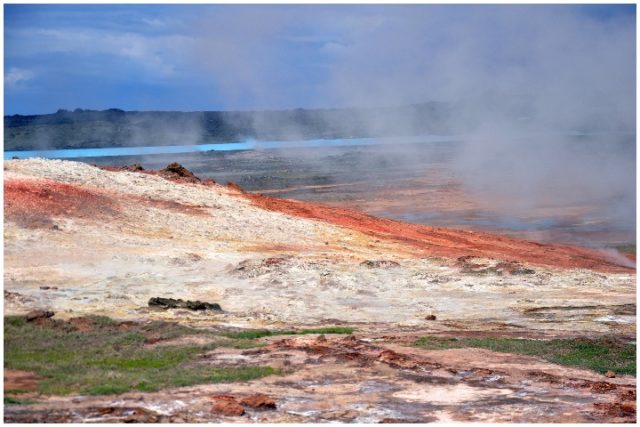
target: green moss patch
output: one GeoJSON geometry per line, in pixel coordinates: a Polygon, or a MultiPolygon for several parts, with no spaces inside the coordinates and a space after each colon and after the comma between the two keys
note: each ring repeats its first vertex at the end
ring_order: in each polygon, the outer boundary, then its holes
{"type": "Polygon", "coordinates": [[[415,346],[428,349],[442,349],[476,347],[501,352],[513,353],[540,357],[550,362],[570,366],[590,369],[600,373],[604,373],[609,370],[621,374],[636,375],[636,345],[607,337],[592,339],[583,338],[567,339],[541,340],[505,338],[461,338],[423,337],[414,342],[415,346]]]}
{"type": "Polygon", "coordinates": [[[352,334],[355,329],[347,327],[326,327],[324,328],[307,329],[297,330],[247,330],[236,332],[225,333],[224,336],[235,339],[254,339],[271,336],[292,335],[317,334],[352,334]]]}
{"type": "Polygon", "coordinates": [[[149,324],[119,324],[107,318],[98,318],[82,323],[90,326],[89,330],[81,331],[74,327],[72,322],[51,322],[42,326],[25,322],[23,317],[5,317],[4,335],[5,353],[5,368],[34,372],[42,379],[38,385],[38,391],[44,394],[66,394],[73,393],[96,394],[118,394],[133,390],[153,391],[169,387],[185,386],[197,384],[251,380],[276,373],[274,369],[268,366],[254,367],[213,368],[194,362],[200,355],[217,347],[249,347],[250,343],[245,340],[233,340],[206,331],[166,322],[153,322],[149,324]],[[155,340],[167,340],[191,334],[210,334],[212,339],[210,344],[202,345],[174,345],[148,346],[149,337],[155,340]]]}

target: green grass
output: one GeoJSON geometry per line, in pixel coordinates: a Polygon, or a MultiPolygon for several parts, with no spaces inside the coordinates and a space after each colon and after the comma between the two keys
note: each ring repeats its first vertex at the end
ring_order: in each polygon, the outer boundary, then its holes
{"type": "Polygon", "coordinates": [[[153,391],[168,387],[220,382],[245,381],[277,373],[272,367],[212,368],[195,362],[199,355],[214,348],[225,346],[243,348],[254,346],[246,340],[231,340],[208,332],[171,323],[161,322],[134,325],[127,330],[122,330],[109,318],[94,318],[92,331],[78,332],[68,324],[59,321],[55,326],[40,326],[25,322],[23,317],[5,317],[4,338],[5,350],[5,368],[21,370],[33,372],[43,379],[38,383],[38,391],[44,394],[64,394],[75,393],[98,394],[117,394],[132,390],[153,391]],[[213,343],[205,345],[167,345],[151,347],[145,344],[148,337],[169,339],[191,334],[208,334],[212,335],[213,343]]]}
{"type": "Polygon", "coordinates": [[[600,373],[604,373],[609,370],[622,374],[636,375],[636,345],[605,337],[596,339],[577,338],[572,339],[537,340],[504,338],[461,338],[423,337],[414,342],[415,346],[430,349],[440,349],[472,347],[489,349],[495,351],[537,356],[553,363],[570,366],[590,369],[600,373]]]}
{"type": "Polygon", "coordinates": [[[4,404],[13,404],[24,405],[36,403],[35,401],[27,399],[20,399],[10,396],[5,396],[4,399],[4,404]]]}
{"type": "Polygon", "coordinates": [[[347,327],[327,327],[323,328],[294,330],[247,330],[236,332],[225,333],[224,336],[235,339],[255,339],[270,336],[292,335],[315,334],[352,334],[355,329],[347,327]]]}

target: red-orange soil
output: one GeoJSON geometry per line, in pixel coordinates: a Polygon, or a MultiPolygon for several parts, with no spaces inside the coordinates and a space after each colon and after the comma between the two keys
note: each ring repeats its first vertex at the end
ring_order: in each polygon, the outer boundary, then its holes
{"type": "Polygon", "coordinates": [[[27,180],[6,179],[4,183],[4,198],[5,216],[23,225],[32,228],[53,226],[52,217],[70,217],[106,220],[119,212],[119,206],[122,202],[153,207],[191,215],[205,216],[209,214],[202,207],[188,205],[173,201],[160,200],[132,195],[122,195],[97,189],[91,190],[77,186],[45,179],[27,180]]]}
{"type": "Polygon", "coordinates": [[[594,250],[562,245],[549,245],[523,240],[514,239],[494,234],[433,227],[374,217],[358,211],[293,200],[274,198],[257,194],[241,193],[256,205],[269,210],[282,212],[289,215],[322,221],[356,230],[377,238],[407,244],[416,248],[416,256],[436,256],[452,258],[469,255],[489,258],[504,259],[562,268],[583,268],[606,272],[635,272],[633,268],[622,266],[607,259],[606,255],[594,250]]]}
{"type": "MultiPolygon", "coordinates": [[[[317,220],[359,231],[374,238],[401,243],[415,249],[415,256],[436,256],[450,258],[473,256],[523,262],[562,268],[584,268],[598,271],[634,273],[635,269],[618,264],[615,260],[608,259],[606,254],[593,250],[563,245],[551,245],[486,233],[433,227],[374,217],[358,211],[293,200],[275,198],[243,192],[240,188],[230,187],[256,205],[268,210],[281,212],[293,216],[317,220]]],[[[91,190],[46,179],[32,180],[9,179],[4,181],[5,216],[30,227],[52,226],[51,218],[55,216],[66,216],[105,220],[117,214],[120,201],[117,195],[99,190],[91,190]]],[[[142,203],[195,215],[207,215],[199,207],[129,196],[127,202],[142,203]]],[[[197,183],[212,185],[195,178],[197,183]]],[[[157,171],[143,171],[151,174],[157,171]]],[[[173,178],[159,174],[168,179],[173,178]]]]}
{"type": "Polygon", "coordinates": [[[50,225],[52,216],[62,216],[98,219],[102,219],[106,215],[113,215],[117,209],[117,204],[113,199],[97,191],[92,191],[72,185],[44,179],[34,180],[9,179],[4,181],[4,212],[6,217],[17,221],[23,225],[34,227],[50,225]]]}

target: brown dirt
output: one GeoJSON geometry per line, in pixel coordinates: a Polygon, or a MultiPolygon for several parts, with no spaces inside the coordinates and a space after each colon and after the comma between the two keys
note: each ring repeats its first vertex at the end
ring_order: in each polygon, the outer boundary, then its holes
{"type": "Polygon", "coordinates": [[[33,391],[37,390],[37,386],[40,379],[37,375],[31,372],[8,369],[4,368],[4,391],[11,390],[33,391]]]}
{"type": "Polygon", "coordinates": [[[212,412],[226,416],[241,416],[245,414],[244,408],[237,402],[233,396],[226,396],[214,396],[213,398],[215,402],[211,409],[212,412]]]}
{"type": "Polygon", "coordinates": [[[245,406],[255,409],[265,410],[266,409],[276,409],[276,403],[274,399],[266,395],[260,394],[255,394],[241,399],[240,403],[245,406]]]}

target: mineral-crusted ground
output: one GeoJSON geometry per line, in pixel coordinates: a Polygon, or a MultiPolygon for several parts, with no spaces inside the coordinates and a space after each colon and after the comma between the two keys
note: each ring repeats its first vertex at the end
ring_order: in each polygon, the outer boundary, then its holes
{"type": "MultiPolygon", "coordinates": [[[[635,270],[627,263],[597,251],[568,246],[554,246],[483,233],[429,227],[375,218],[355,211],[261,196],[172,172],[106,170],[75,162],[33,159],[5,161],[5,314],[21,315],[36,309],[53,311],[57,320],[99,314],[123,321],[163,320],[220,331],[242,328],[278,330],[335,326],[355,327],[355,337],[262,337],[265,346],[255,350],[217,349],[203,357],[202,363],[218,366],[268,365],[280,369],[282,373],[245,383],[209,384],[146,393],[132,392],[115,396],[35,396],[35,405],[5,405],[5,419],[11,421],[125,421],[132,417],[145,421],[263,421],[267,422],[344,421],[373,422],[459,420],[482,421],[631,421],[635,419],[635,378],[624,374],[611,379],[593,371],[556,365],[537,358],[477,349],[424,350],[409,345],[419,337],[430,335],[500,336],[536,338],[613,336],[630,341],[635,335],[635,270]],[[148,301],[155,297],[218,303],[223,311],[150,308],[148,301]],[[275,400],[277,408],[265,410],[241,406],[242,399],[257,392],[275,400]],[[213,410],[222,394],[244,409],[244,416],[213,410]]],[[[5,372],[6,377],[38,382],[30,373],[5,372]]]]}

